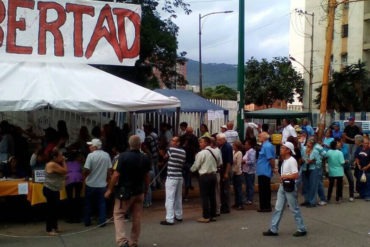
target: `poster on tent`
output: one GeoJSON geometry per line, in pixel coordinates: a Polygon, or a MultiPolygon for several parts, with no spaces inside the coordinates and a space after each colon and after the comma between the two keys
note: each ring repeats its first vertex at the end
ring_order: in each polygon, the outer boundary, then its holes
{"type": "Polygon", "coordinates": [[[119,65],[134,66],[136,61],[139,57],[140,43],[141,5],[95,1],[73,0],[60,1],[56,0],[47,1],[37,0],[0,0],[0,62],[14,61],[19,62],[50,62],[119,65]]]}

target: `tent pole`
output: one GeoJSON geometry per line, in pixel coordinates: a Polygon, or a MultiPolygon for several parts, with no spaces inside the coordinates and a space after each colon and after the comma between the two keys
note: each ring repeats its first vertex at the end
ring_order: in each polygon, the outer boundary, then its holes
{"type": "Polygon", "coordinates": [[[176,120],[175,135],[178,136],[179,127],[180,117],[180,107],[178,107],[176,108],[175,119],[176,119],[175,122],[176,120]]]}

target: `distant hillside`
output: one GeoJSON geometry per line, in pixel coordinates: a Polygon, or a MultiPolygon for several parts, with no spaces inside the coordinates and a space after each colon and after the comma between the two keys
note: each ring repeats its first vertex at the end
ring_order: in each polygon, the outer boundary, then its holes
{"type": "MultiPolygon", "coordinates": [[[[225,85],[232,88],[237,89],[237,65],[209,63],[211,64],[203,64],[202,68],[203,76],[203,88],[212,87],[219,85],[225,85]]],[[[191,85],[199,85],[199,63],[200,62],[188,59],[187,64],[187,79],[191,85]]]]}

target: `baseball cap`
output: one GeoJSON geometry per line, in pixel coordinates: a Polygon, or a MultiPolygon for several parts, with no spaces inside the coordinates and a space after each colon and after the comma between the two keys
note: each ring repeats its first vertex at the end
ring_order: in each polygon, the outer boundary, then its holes
{"type": "Polygon", "coordinates": [[[226,125],[222,125],[221,128],[227,129],[227,126],[226,125]]]}
{"type": "Polygon", "coordinates": [[[335,126],[339,127],[339,125],[340,127],[339,122],[335,122],[334,121],[333,126],[335,126]]]}
{"type": "Polygon", "coordinates": [[[347,119],[350,121],[354,121],[355,119],[356,118],[352,116],[347,119]]]}
{"type": "Polygon", "coordinates": [[[93,139],[89,142],[86,143],[89,145],[94,146],[98,148],[99,150],[102,146],[102,143],[100,139],[93,139]]]}
{"type": "Polygon", "coordinates": [[[291,142],[286,142],[282,145],[290,149],[293,155],[295,155],[294,146],[291,142]]]}

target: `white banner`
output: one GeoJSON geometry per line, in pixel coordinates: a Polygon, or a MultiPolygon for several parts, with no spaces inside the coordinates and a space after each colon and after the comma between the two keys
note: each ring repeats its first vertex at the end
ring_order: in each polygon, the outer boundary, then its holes
{"type": "Polygon", "coordinates": [[[139,57],[140,43],[140,29],[141,5],[81,0],[53,1],[29,0],[0,0],[0,61],[58,62],[67,63],[102,64],[133,66],[139,57]]]}

